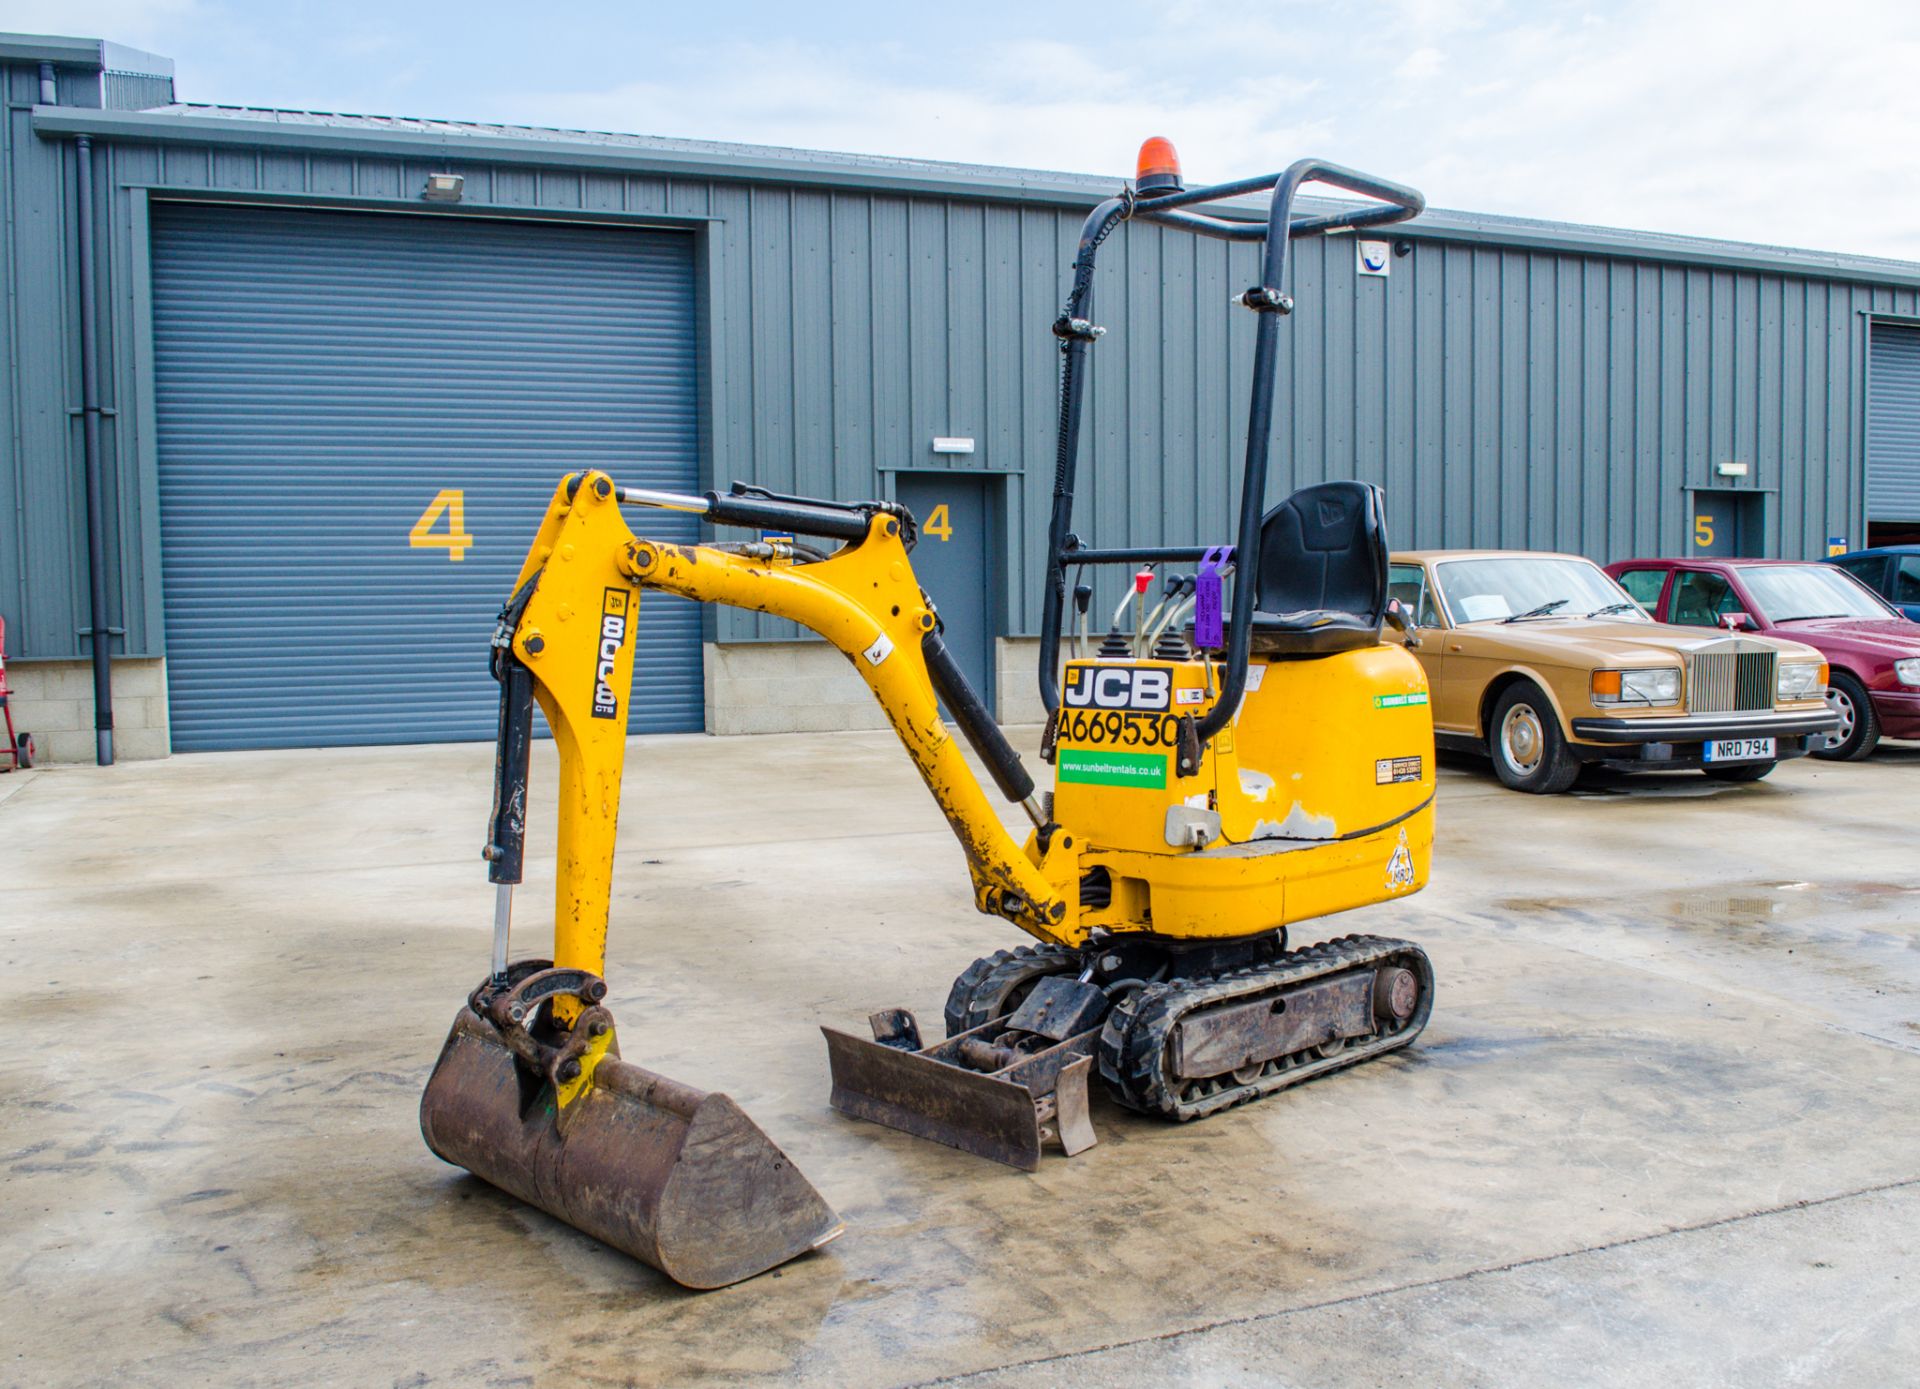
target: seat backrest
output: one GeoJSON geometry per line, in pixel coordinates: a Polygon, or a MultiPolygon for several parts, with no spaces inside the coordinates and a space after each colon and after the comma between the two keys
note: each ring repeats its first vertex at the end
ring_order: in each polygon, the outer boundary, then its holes
{"type": "Polygon", "coordinates": [[[1255,607],[1265,613],[1325,611],[1343,614],[1378,629],[1387,603],[1388,547],[1385,535],[1383,495],[1379,486],[1356,481],[1331,481],[1299,489],[1263,517],[1255,607]]]}

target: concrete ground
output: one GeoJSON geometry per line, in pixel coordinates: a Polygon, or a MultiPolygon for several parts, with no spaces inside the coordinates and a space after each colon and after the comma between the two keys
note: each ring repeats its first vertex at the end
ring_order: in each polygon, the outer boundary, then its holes
{"type": "MultiPolygon", "coordinates": [[[[1176,1128],[1097,1105],[1098,1147],[1026,1175],[831,1113],[820,1022],[856,1027],[873,1007],[903,1003],[936,1020],[948,979],[973,956],[1015,942],[969,907],[959,853],[908,764],[881,734],[636,740],[630,756],[609,974],[626,1057],[737,1098],[810,1176],[850,1226],[830,1248],[745,1285],[694,1295],[438,1162],[421,1146],[415,1106],[447,1025],[486,963],[491,897],[479,859],[492,754],[480,745],[214,756],[0,776],[0,1384],[924,1384],[1473,1385],[1911,1383],[1920,1349],[1920,752],[1888,747],[1864,765],[1791,764],[1756,786],[1720,786],[1695,776],[1617,780],[1550,801],[1506,793],[1472,762],[1444,769],[1434,885],[1413,901],[1323,924],[1417,937],[1439,970],[1438,1008],[1415,1049],[1196,1125],[1176,1128]]],[[[534,954],[552,871],[550,821],[522,898],[520,948],[534,954]]]]}

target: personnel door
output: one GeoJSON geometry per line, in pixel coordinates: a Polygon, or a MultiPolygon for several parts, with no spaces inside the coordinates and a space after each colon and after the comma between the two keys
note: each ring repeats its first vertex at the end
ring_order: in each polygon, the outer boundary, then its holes
{"type": "Polygon", "coordinates": [[[1726,490],[1695,491],[1688,557],[1699,559],[1758,556],[1762,544],[1761,493],[1726,490]]]}
{"type": "Polygon", "coordinates": [[[896,499],[909,507],[918,524],[918,541],[911,558],[919,584],[932,598],[944,623],[944,642],[990,711],[994,708],[993,629],[988,571],[989,537],[988,479],[972,473],[902,473],[896,480],[896,499]]]}

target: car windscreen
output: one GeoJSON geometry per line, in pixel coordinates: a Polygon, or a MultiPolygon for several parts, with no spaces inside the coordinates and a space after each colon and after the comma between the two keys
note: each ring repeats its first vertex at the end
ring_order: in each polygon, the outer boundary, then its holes
{"type": "Polygon", "coordinates": [[[1776,623],[1816,618],[1886,618],[1891,614],[1855,580],[1827,565],[1809,564],[1742,567],[1740,577],[1767,620],[1776,623]]]}
{"type": "Polygon", "coordinates": [[[1498,621],[1529,614],[1579,618],[1603,610],[1608,618],[1626,621],[1651,620],[1616,583],[1592,563],[1580,559],[1539,556],[1506,556],[1448,560],[1435,565],[1436,578],[1455,623],[1498,621]]]}

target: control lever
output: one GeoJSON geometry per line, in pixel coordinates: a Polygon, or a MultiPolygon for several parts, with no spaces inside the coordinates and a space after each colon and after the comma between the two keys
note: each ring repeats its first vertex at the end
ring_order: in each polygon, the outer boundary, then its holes
{"type": "Polygon", "coordinates": [[[1142,640],[1146,625],[1146,594],[1152,583],[1152,565],[1147,565],[1134,575],[1133,595],[1135,615],[1133,653],[1136,657],[1145,656],[1142,640]]]}

